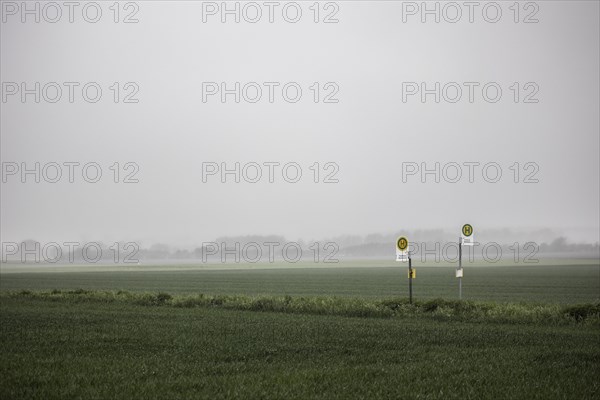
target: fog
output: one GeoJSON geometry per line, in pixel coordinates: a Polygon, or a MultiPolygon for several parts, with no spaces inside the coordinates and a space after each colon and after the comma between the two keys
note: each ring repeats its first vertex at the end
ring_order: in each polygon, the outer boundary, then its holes
{"type": "Polygon", "coordinates": [[[261,21],[235,23],[231,14],[223,24],[220,13],[200,2],[137,2],[138,10],[122,8],[116,24],[109,3],[101,2],[102,18],[96,23],[85,22],[78,8],[71,24],[64,8],[62,19],[55,23],[34,20],[2,2],[1,47],[1,233],[3,242],[31,239],[43,242],[87,241],[136,242],[147,248],[157,243],[190,250],[216,238],[252,235],[278,235],[289,240],[336,240],[356,236],[361,244],[373,233],[381,243],[403,232],[410,232],[416,240],[456,240],[464,223],[472,224],[479,239],[504,243],[535,241],[546,244],[562,236],[569,243],[596,243],[600,240],[599,3],[591,1],[538,1],[537,23],[522,22],[533,10],[522,9],[516,24],[509,2],[502,2],[502,18],[496,23],[486,22],[478,7],[471,24],[464,8],[462,19],[454,23],[429,16],[425,23],[401,2],[337,1],[337,9],[321,5],[317,24],[310,2],[299,2],[303,17],[296,23],[286,22],[278,7],[270,24],[264,7],[261,21]],[[121,23],[132,12],[138,23],[121,23]],[[338,23],[322,23],[327,15],[338,23]],[[103,93],[96,101],[97,86],[103,93]]]}

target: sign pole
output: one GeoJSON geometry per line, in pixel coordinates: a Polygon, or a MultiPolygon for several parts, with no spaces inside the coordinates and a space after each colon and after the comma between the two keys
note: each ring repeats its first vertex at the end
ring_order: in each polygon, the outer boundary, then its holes
{"type": "Polygon", "coordinates": [[[463,235],[459,239],[458,245],[459,259],[459,263],[458,268],[456,272],[456,277],[458,278],[459,286],[459,300],[462,300],[462,280],[463,276],[462,261],[462,245],[472,246],[474,245],[473,228],[471,224],[464,224],[461,230],[463,235]]]}
{"type": "Polygon", "coordinates": [[[412,260],[410,254],[410,250],[408,253],[408,266],[409,272],[409,301],[411,305],[412,303],[413,296],[412,285],[412,279],[413,275],[412,268],[412,260]]]}
{"type": "Polygon", "coordinates": [[[415,275],[415,272],[412,268],[412,263],[410,255],[409,242],[407,238],[402,236],[397,239],[396,244],[396,261],[404,262],[408,261],[408,267],[409,289],[409,300],[412,305],[412,279],[415,275]]]}
{"type": "MultiPolygon", "coordinates": [[[[459,270],[462,272],[462,242],[462,238],[459,238],[458,246],[459,258],[459,270]]],[[[463,273],[461,273],[458,279],[459,289],[459,300],[462,300],[462,274],[463,273]]]]}

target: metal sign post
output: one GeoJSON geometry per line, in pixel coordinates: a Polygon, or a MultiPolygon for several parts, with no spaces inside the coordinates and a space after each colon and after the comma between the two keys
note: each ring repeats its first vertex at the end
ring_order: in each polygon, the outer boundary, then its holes
{"type": "Polygon", "coordinates": [[[458,281],[459,287],[459,300],[462,300],[462,249],[462,238],[459,238],[458,248],[459,256],[459,266],[457,272],[458,281]]]}
{"type": "Polygon", "coordinates": [[[458,246],[459,257],[458,255],[459,264],[456,273],[456,277],[458,278],[459,292],[459,299],[462,300],[462,280],[463,276],[462,259],[462,246],[465,245],[471,246],[474,245],[473,228],[470,224],[466,224],[461,228],[462,235],[459,239],[458,246]]]}
{"type": "Polygon", "coordinates": [[[408,253],[408,265],[409,285],[409,300],[410,304],[412,304],[413,294],[412,285],[413,275],[414,275],[412,267],[412,260],[410,256],[410,250],[408,253]]]}
{"type": "Polygon", "coordinates": [[[408,261],[408,267],[409,289],[409,300],[412,305],[412,281],[416,276],[416,271],[412,267],[412,261],[410,256],[409,243],[406,237],[402,236],[397,239],[396,246],[396,261],[404,262],[408,261]]]}

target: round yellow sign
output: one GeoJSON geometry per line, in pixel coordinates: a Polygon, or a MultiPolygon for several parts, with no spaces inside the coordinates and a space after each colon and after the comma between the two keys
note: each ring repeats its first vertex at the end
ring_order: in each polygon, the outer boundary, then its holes
{"type": "Polygon", "coordinates": [[[397,248],[402,251],[405,251],[408,247],[408,239],[405,237],[399,237],[397,241],[397,248]]]}
{"type": "Polygon", "coordinates": [[[464,224],[462,228],[462,234],[466,237],[470,237],[473,233],[473,227],[469,224],[464,224]]]}

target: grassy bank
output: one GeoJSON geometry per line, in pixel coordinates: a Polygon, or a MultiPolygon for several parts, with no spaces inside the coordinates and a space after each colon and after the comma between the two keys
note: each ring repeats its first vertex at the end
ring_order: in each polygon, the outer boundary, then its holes
{"type": "Polygon", "coordinates": [[[409,302],[407,298],[373,299],[327,296],[305,297],[279,296],[206,295],[173,295],[166,293],[145,293],[121,291],[88,291],[81,289],[72,291],[55,290],[46,292],[21,291],[0,293],[0,298],[19,298],[40,299],[54,302],[77,303],[93,302],[106,303],[119,303],[146,306],[159,306],[184,308],[207,307],[243,311],[277,312],[295,314],[326,315],[354,317],[387,318],[429,317],[439,320],[449,320],[479,322],[528,323],[539,324],[588,324],[600,327],[600,303],[567,306],[523,303],[503,303],[464,301],[452,301],[441,299],[409,302]]]}

